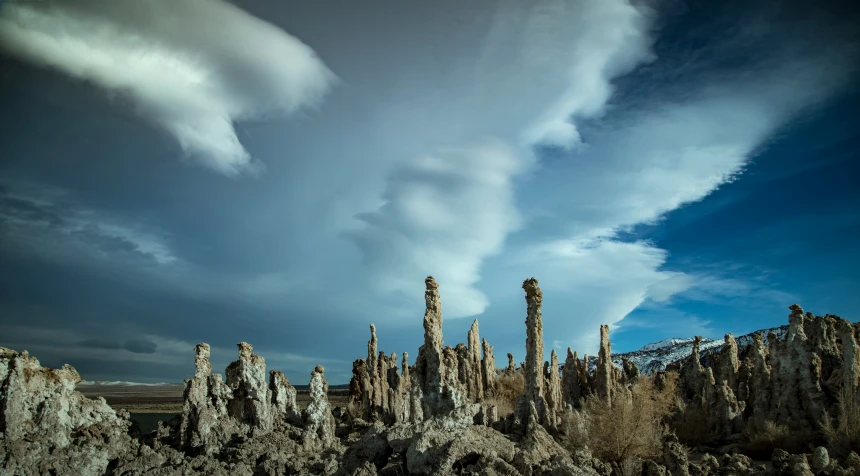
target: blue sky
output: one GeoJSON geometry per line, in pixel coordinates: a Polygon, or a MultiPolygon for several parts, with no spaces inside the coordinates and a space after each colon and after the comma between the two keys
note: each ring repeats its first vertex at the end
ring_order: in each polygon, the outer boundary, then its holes
{"type": "Polygon", "coordinates": [[[347,383],[352,360],[365,355],[369,323],[377,324],[381,351],[415,353],[422,340],[423,278],[432,273],[441,284],[447,345],[463,341],[474,318],[499,355],[524,353],[524,278],[538,277],[545,294],[544,325],[546,347],[595,353],[599,324],[611,324],[614,350],[626,351],[663,338],[739,334],[785,323],[790,303],[856,320],[858,277],[860,138],[857,11],[847,2],[574,1],[409,3],[377,1],[355,5],[325,2],[208,1],[127,3],[90,0],[18,1],[0,7],[0,313],[0,345],[30,352],[52,367],[68,362],[93,380],[178,381],[193,372],[192,345],[203,340],[212,344],[216,369],[235,359],[235,342],[250,341],[269,364],[301,383],[316,364],[325,364],[330,382],[347,383]]]}

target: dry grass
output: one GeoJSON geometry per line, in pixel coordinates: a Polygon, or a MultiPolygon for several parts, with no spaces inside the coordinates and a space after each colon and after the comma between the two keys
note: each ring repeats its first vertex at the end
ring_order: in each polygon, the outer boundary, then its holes
{"type": "Polygon", "coordinates": [[[846,398],[844,391],[839,395],[836,407],[837,413],[835,420],[826,419],[822,431],[830,446],[838,455],[844,456],[852,451],[860,453],[860,405],[857,400],[858,395],[854,394],[846,398]]]}
{"type": "Polygon", "coordinates": [[[504,417],[514,412],[517,397],[524,394],[525,390],[524,376],[521,372],[517,372],[511,375],[502,375],[497,378],[495,382],[495,390],[493,394],[485,398],[485,403],[496,406],[500,417],[504,417]]]}
{"type": "Polygon", "coordinates": [[[662,388],[658,389],[652,377],[644,377],[629,391],[625,389],[618,391],[614,397],[611,405],[593,396],[586,398],[581,410],[568,411],[563,421],[563,429],[567,446],[572,450],[586,443],[595,455],[602,460],[616,463],[625,468],[634,468],[639,460],[657,457],[662,453],[662,441],[668,430],[666,422],[674,409],[677,374],[670,374],[662,388]]]}

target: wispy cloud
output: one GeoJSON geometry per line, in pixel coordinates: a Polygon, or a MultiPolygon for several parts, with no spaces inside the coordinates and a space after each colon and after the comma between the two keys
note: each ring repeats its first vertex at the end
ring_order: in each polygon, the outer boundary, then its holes
{"type": "Polygon", "coordinates": [[[60,0],[50,2],[13,0],[0,9],[0,48],[11,54],[40,66],[53,68],[71,77],[91,82],[150,122],[173,136],[191,158],[228,176],[259,172],[263,168],[238,140],[233,122],[276,114],[288,114],[319,102],[334,80],[334,76],[310,48],[294,37],[222,0],[115,2],[60,0]]]}
{"type": "MultiPolygon", "coordinates": [[[[484,313],[490,300],[474,286],[481,280],[482,261],[501,252],[507,235],[521,227],[520,208],[514,197],[514,185],[533,162],[531,147],[544,144],[574,148],[579,138],[570,117],[591,117],[601,113],[611,92],[610,80],[651,58],[647,14],[621,0],[601,2],[550,2],[535,4],[509,1],[498,3],[490,30],[482,43],[472,80],[441,102],[460,114],[455,121],[464,127],[451,136],[467,138],[454,151],[430,152],[390,177],[383,198],[385,203],[378,211],[357,215],[366,226],[360,231],[348,233],[360,247],[378,291],[403,293],[412,303],[421,300],[415,286],[423,276],[432,274],[442,283],[448,317],[464,317],[484,313]],[[471,145],[482,136],[494,137],[491,145],[471,145]]],[[[450,118],[440,116],[431,130],[450,118]]]]}
{"type": "Polygon", "coordinates": [[[374,288],[383,294],[398,293],[411,300],[421,295],[415,289],[423,276],[434,275],[443,286],[449,317],[463,317],[482,313],[489,303],[486,296],[472,287],[480,278],[481,260],[501,251],[505,237],[521,223],[514,203],[513,178],[527,167],[528,161],[512,149],[500,143],[491,142],[468,148],[445,150],[423,157],[390,178],[384,198],[386,203],[378,211],[359,215],[367,227],[347,233],[362,250],[374,288]]]}

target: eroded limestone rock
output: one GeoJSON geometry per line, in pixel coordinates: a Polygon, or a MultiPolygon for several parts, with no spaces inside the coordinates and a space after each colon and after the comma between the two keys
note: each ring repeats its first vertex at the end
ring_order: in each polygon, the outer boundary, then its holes
{"type": "Polygon", "coordinates": [[[228,416],[227,404],[233,397],[232,392],[223,381],[220,374],[211,375],[210,346],[204,342],[195,346],[195,373],[193,379],[185,381],[184,401],[179,436],[181,446],[193,452],[210,453],[216,451],[234,435],[241,430],[228,416]]]}
{"type": "Polygon", "coordinates": [[[237,345],[239,349],[239,359],[230,364],[225,371],[227,386],[232,390],[233,396],[229,401],[227,405],[228,414],[240,425],[247,426],[247,431],[252,435],[264,434],[272,429],[272,422],[271,403],[272,398],[270,389],[266,382],[266,367],[264,358],[252,352],[254,347],[245,342],[241,342],[237,345]]]}
{"type": "Polygon", "coordinates": [[[481,357],[482,352],[479,334],[479,325],[476,318],[472,324],[467,336],[468,352],[468,365],[465,369],[467,373],[464,379],[466,382],[468,398],[472,401],[479,401],[483,399],[484,393],[483,365],[481,357]]]}
{"type": "Polygon", "coordinates": [[[414,370],[414,383],[419,387],[422,400],[422,412],[425,418],[454,407],[449,398],[444,398],[442,380],[444,371],[443,364],[442,307],[438,285],[431,275],[425,281],[426,288],[425,295],[426,309],[424,317],[424,343],[419,349],[414,370]]]}
{"type": "Polygon", "coordinates": [[[53,474],[58,475],[103,474],[111,461],[131,451],[132,441],[126,432],[130,424],[127,412],[116,413],[102,398],[91,400],[74,390],[82,378],[72,366],[66,364],[60,369],[45,368],[25,351],[20,353],[0,347],[0,452],[0,474],[53,474]]]}
{"type": "Polygon", "coordinates": [[[326,449],[335,443],[335,422],[331,413],[327,396],[328,384],[324,377],[324,367],[317,365],[311,375],[309,387],[310,402],[303,413],[304,425],[302,436],[302,442],[305,449],[326,449]]]}
{"type": "Polygon", "coordinates": [[[492,394],[495,390],[496,373],[495,360],[492,347],[485,338],[482,341],[483,360],[481,362],[481,381],[483,388],[483,395],[492,394]]]}
{"type": "Polygon", "coordinates": [[[544,395],[544,380],[542,370],[542,362],[544,345],[541,307],[542,303],[542,293],[535,278],[528,278],[523,284],[527,306],[526,329],[527,333],[526,344],[526,358],[524,366],[525,392],[522,399],[518,399],[515,415],[520,424],[528,424],[530,408],[534,407],[537,414],[537,422],[544,422],[546,410],[546,403],[544,395]]]}
{"type": "Polygon", "coordinates": [[[601,325],[600,330],[600,346],[597,365],[594,375],[594,387],[595,393],[599,399],[611,404],[613,376],[613,366],[611,360],[611,346],[609,338],[609,329],[608,325],[601,325]]]}
{"type": "Polygon", "coordinates": [[[565,404],[574,407],[578,407],[581,396],[580,375],[579,364],[577,354],[568,347],[564,367],[562,374],[562,399],[565,404]]]}
{"type": "Polygon", "coordinates": [[[286,376],[281,371],[273,370],[270,373],[269,389],[271,393],[272,411],[274,417],[279,418],[291,423],[297,423],[300,415],[296,401],[296,390],[289,382],[286,376]]]}
{"type": "Polygon", "coordinates": [[[546,398],[548,413],[552,413],[553,426],[555,426],[555,422],[558,416],[560,416],[564,408],[563,404],[561,382],[559,371],[558,357],[554,348],[551,352],[551,360],[545,368],[546,398]]]}

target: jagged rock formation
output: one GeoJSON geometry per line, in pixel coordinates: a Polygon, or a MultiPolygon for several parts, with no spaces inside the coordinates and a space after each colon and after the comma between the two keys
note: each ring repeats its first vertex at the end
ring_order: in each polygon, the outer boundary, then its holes
{"type": "Polygon", "coordinates": [[[310,402],[303,414],[304,424],[304,430],[302,434],[302,443],[305,448],[315,450],[327,448],[335,442],[335,422],[329,407],[327,396],[328,384],[324,377],[324,367],[317,365],[311,375],[309,386],[310,402]]]}
{"type": "Polygon", "coordinates": [[[269,385],[271,394],[271,398],[273,417],[282,419],[291,423],[297,423],[299,415],[298,407],[296,403],[296,389],[290,385],[286,376],[281,371],[273,370],[270,373],[270,380],[269,385]]]}
{"type": "Polygon", "coordinates": [[[132,443],[127,431],[130,425],[127,412],[116,413],[103,399],[90,400],[74,390],[81,377],[72,366],[65,365],[60,369],[42,368],[38,360],[24,351],[20,353],[0,347],[0,474],[51,474],[60,475],[103,474],[110,462],[127,452],[132,443]]]}
{"type": "Polygon", "coordinates": [[[560,415],[564,408],[563,401],[561,383],[559,372],[558,356],[554,348],[551,352],[551,358],[550,362],[545,363],[545,369],[546,399],[548,412],[554,416],[560,415]]]}
{"type": "Polygon", "coordinates": [[[611,403],[612,377],[614,368],[610,359],[611,351],[611,347],[609,339],[609,329],[607,325],[600,325],[600,344],[597,367],[594,376],[594,384],[596,396],[607,403],[611,403]]]}
{"type": "Polygon", "coordinates": [[[459,389],[450,387],[443,389],[443,376],[446,372],[444,365],[442,330],[442,307],[438,285],[432,276],[425,280],[426,289],[425,293],[426,311],[424,317],[424,343],[419,349],[413,373],[413,385],[417,385],[421,391],[422,398],[421,402],[422,412],[425,418],[438,414],[455,407],[453,401],[458,399],[459,389]]]}
{"type": "Polygon", "coordinates": [[[228,417],[227,403],[232,397],[232,393],[223,381],[220,374],[211,375],[210,346],[202,342],[195,347],[195,371],[194,378],[185,382],[184,402],[179,437],[182,447],[195,452],[209,453],[217,450],[239,431],[236,426],[228,417]]]}
{"type": "Polygon", "coordinates": [[[816,317],[805,313],[797,304],[790,306],[789,325],[784,338],[771,331],[767,337],[767,344],[760,334],[753,335],[751,343],[740,358],[737,341],[728,333],[720,352],[704,366],[699,351],[700,338],[696,337],[690,357],[676,368],[681,372],[681,391],[684,399],[707,416],[708,429],[713,439],[725,441],[742,433],[748,424],[760,429],[767,422],[787,427],[796,438],[819,433],[827,419],[835,417],[836,399],[842,392],[850,398],[857,398],[859,361],[856,352],[856,326],[837,316],[816,317]]]}
{"type": "Polygon", "coordinates": [[[406,352],[399,373],[397,369],[395,353],[387,357],[384,352],[377,352],[378,344],[375,325],[371,325],[371,338],[368,344],[368,360],[358,359],[353,364],[353,376],[350,384],[351,412],[365,421],[381,421],[390,424],[406,421],[419,422],[426,418],[441,414],[468,403],[479,403],[494,390],[496,375],[493,347],[484,339],[480,340],[478,320],[474,321],[467,335],[466,343],[459,343],[455,347],[443,346],[441,302],[438,285],[431,276],[425,281],[426,287],[425,298],[427,305],[424,319],[425,341],[419,352],[414,367],[408,367],[406,352]]]}
{"type": "Polygon", "coordinates": [[[525,429],[530,421],[531,407],[536,411],[538,423],[544,423],[546,416],[546,401],[544,397],[544,381],[541,363],[543,359],[543,329],[541,308],[542,302],[542,293],[535,278],[531,278],[524,281],[523,285],[526,295],[527,310],[526,325],[527,336],[526,341],[526,358],[524,366],[525,388],[525,393],[517,400],[513,426],[525,429]]]}
{"type": "Polygon", "coordinates": [[[237,345],[239,349],[239,359],[231,363],[226,370],[226,383],[232,392],[232,396],[227,405],[228,414],[240,425],[247,426],[247,430],[242,429],[242,433],[249,433],[253,436],[267,433],[272,427],[271,400],[271,392],[266,382],[266,369],[265,360],[260,356],[253,353],[253,348],[249,343],[241,342],[237,345]]]}
{"type": "Polygon", "coordinates": [[[579,360],[577,354],[568,347],[563,372],[561,385],[562,387],[562,399],[564,404],[574,407],[578,406],[582,393],[580,377],[581,372],[579,360]]]}
{"type": "Polygon", "coordinates": [[[490,394],[495,391],[495,383],[497,375],[493,350],[493,346],[491,346],[485,338],[482,341],[483,358],[481,362],[481,382],[483,395],[490,394]]]}
{"type": "MultiPolygon", "coordinates": [[[[426,282],[425,340],[414,368],[408,366],[408,354],[380,353],[374,325],[366,357],[354,361],[348,412],[331,408],[327,396],[328,385],[321,365],[311,372],[309,405],[299,413],[295,391],[283,373],[272,370],[267,384],[265,362],[248,343],[239,343],[239,359],[226,368],[226,382],[211,370],[209,345],[196,345],[194,377],[186,381],[183,415],[174,421],[159,424],[157,432],[137,438],[130,436],[128,414],[113,412],[102,399],[89,400],[73,389],[81,378],[70,365],[58,370],[46,369],[26,353],[0,349],[0,474],[150,474],[227,475],[324,474],[328,475],[453,474],[595,475],[600,474],[686,475],[795,474],[832,475],[860,474],[860,457],[849,451],[831,458],[827,448],[808,446],[812,453],[791,455],[780,450],[772,451],[772,471],[737,452],[739,437],[748,425],[771,420],[802,436],[804,430],[817,431],[832,413],[837,394],[857,398],[860,363],[857,347],[857,326],[835,316],[814,317],[793,306],[785,339],[772,332],[765,341],[761,335],[752,336],[746,347],[728,333],[719,352],[702,359],[702,338],[692,339],[690,357],[673,368],[680,374],[677,398],[703,415],[702,426],[711,434],[711,444],[731,443],[719,458],[706,453],[694,463],[673,433],[665,436],[661,454],[652,454],[643,461],[605,462],[594,458],[587,447],[572,446],[565,440],[558,416],[582,407],[583,398],[598,399],[615,407],[629,399],[642,377],[634,361],[622,358],[620,368],[614,367],[607,326],[601,326],[601,346],[593,374],[589,372],[589,361],[568,349],[561,377],[555,350],[543,367],[542,293],[535,278],[524,281],[527,305],[525,362],[518,371],[509,353],[507,375],[522,371],[527,385],[512,414],[500,421],[499,408],[483,400],[494,396],[496,373],[492,346],[479,336],[477,320],[471,325],[465,345],[443,346],[438,285],[429,277],[426,282]]],[[[665,371],[654,375],[654,385],[661,390],[673,381],[665,371]]]]}

